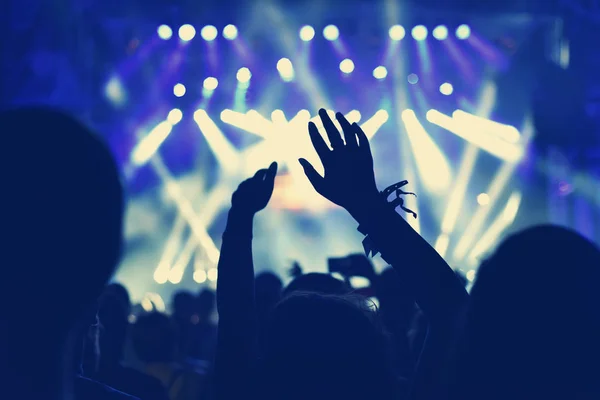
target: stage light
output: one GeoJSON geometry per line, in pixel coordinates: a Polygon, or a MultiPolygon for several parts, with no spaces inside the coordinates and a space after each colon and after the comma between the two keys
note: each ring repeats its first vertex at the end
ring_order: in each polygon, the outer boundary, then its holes
{"type": "Polygon", "coordinates": [[[456,35],[458,39],[464,40],[468,39],[471,33],[471,30],[469,26],[465,24],[461,24],[456,30],[456,35]]]}
{"type": "Polygon", "coordinates": [[[386,78],[388,72],[385,66],[377,66],[373,71],[373,76],[377,79],[381,80],[385,78],[386,78]]]}
{"type": "Polygon", "coordinates": [[[170,26],[166,25],[163,24],[158,27],[157,31],[158,35],[161,39],[166,40],[170,39],[172,36],[173,32],[170,26]]]}
{"type": "Polygon", "coordinates": [[[313,27],[308,25],[304,25],[300,30],[299,35],[301,40],[304,41],[309,41],[313,39],[315,35],[315,31],[313,27]]]}
{"type": "Polygon", "coordinates": [[[178,33],[181,40],[186,42],[191,40],[195,37],[196,31],[194,27],[192,25],[188,24],[183,24],[179,29],[178,33]]]}
{"type": "Polygon", "coordinates": [[[172,131],[173,125],[167,120],[161,122],[157,125],[139,142],[137,144],[131,153],[130,157],[132,164],[139,167],[148,162],[153,156],[172,131]]]}
{"type": "Polygon", "coordinates": [[[282,79],[283,80],[287,82],[293,80],[294,76],[294,70],[293,66],[291,62],[288,58],[281,58],[277,63],[277,69],[282,79]]]}
{"type": "Polygon", "coordinates": [[[212,268],[208,270],[207,275],[209,281],[216,281],[217,279],[218,273],[217,268],[212,268]]]}
{"type": "Polygon", "coordinates": [[[203,82],[203,88],[210,91],[214,91],[218,86],[218,80],[214,77],[207,77],[203,82]]]}
{"type": "Polygon", "coordinates": [[[212,41],[216,39],[218,32],[216,27],[212,25],[205,25],[201,30],[201,35],[204,40],[208,41],[212,41]]]}
{"type": "Polygon", "coordinates": [[[342,72],[346,74],[351,74],[349,73],[353,72],[355,66],[354,65],[353,61],[349,59],[345,59],[340,62],[339,67],[342,72]]]}
{"type": "Polygon", "coordinates": [[[490,203],[490,199],[489,195],[485,193],[482,193],[477,196],[477,201],[480,206],[485,206],[489,204],[490,203]]]}
{"type": "Polygon", "coordinates": [[[441,94],[448,96],[452,94],[454,90],[453,85],[449,83],[446,82],[441,85],[439,89],[441,94]]]}
{"type": "Polygon", "coordinates": [[[181,121],[183,115],[181,110],[176,108],[170,111],[167,117],[167,121],[173,125],[175,125],[181,121]]]}
{"type": "Polygon", "coordinates": [[[185,95],[186,91],[186,87],[182,84],[181,83],[177,83],[173,88],[173,92],[176,97],[181,97],[185,95]]]}
{"type": "Polygon", "coordinates": [[[428,35],[428,31],[426,27],[422,25],[417,25],[412,29],[411,33],[413,38],[418,41],[422,41],[426,39],[428,35]]]}
{"type": "Polygon", "coordinates": [[[250,81],[252,75],[249,69],[245,67],[241,67],[237,72],[236,76],[237,80],[241,83],[246,83],[250,81]]]}
{"type": "Polygon", "coordinates": [[[393,25],[389,30],[389,36],[392,40],[397,41],[398,41],[402,40],[405,36],[406,32],[404,27],[400,25],[393,25]]]}
{"type": "Polygon", "coordinates": [[[323,35],[326,40],[333,41],[338,39],[339,35],[339,29],[334,25],[327,25],[323,30],[323,35]]]}
{"type": "Polygon", "coordinates": [[[198,283],[204,283],[207,279],[207,272],[201,269],[197,269],[199,270],[194,271],[193,276],[194,281],[198,283]]]}
{"type": "Polygon", "coordinates": [[[417,84],[419,82],[419,78],[416,74],[412,73],[411,74],[407,76],[409,77],[407,79],[410,84],[417,84]]]}
{"type": "Polygon", "coordinates": [[[443,25],[439,25],[433,30],[432,34],[435,39],[439,40],[443,40],[447,39],[448,35],[448,31],[447,27],[443,25]]]}
{"type": "Polygon", "coordinates": [[[466,277],[469,282],[473,282],[475,278],[476,274],[476,271],[474,270],[470,270],[466,273],[466,277]]]}
{"type": "Polygon", "coordinates": [[[234,40],[238,35],[238,30],[236,26],[231,24],[229,24],[224,27],[223,32],[223,37],[228,40],[234,40]]]}

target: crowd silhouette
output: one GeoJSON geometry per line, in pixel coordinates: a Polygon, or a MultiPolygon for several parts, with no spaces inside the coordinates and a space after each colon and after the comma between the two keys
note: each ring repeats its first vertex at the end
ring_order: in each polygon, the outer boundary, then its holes
{"type": "Polygon", "coordinates": [[[173,298],[171,314],[156,311],[135,314],[126,287],[109,281],[121,257],[125,197],[115,161],[99,138],[73,117],[51,108],[29,107],[0,112],[2,176],[5,187],[2,224],[4,235],[0,353],[3,398],[64,400],[107,399],[178,400],[261,398],[266,399],[412,399],[417,400],[600,399],[600,249],[576,232],[557,226],[535,226],[506,238],[482,264],[470,293],[464,280],[405,220],[418,217],[403,205],[405,180],[381,192],[377,187],[369,143],[362,129],[336,113],[341,133],[325,110],[318,111],[328,140],[322,136],[312,121],[307,133],[324,169],[323,176],[304,158],[298,160],[315,191],[348,212],[363,235],[366,255],[351,255],[330,264],[344,279],[323,273],[305,273],[297,262],[291,272],[293,280],[285,286],[278,275],[266,271],[255,276],[252,248],[254,217],[269,204],[279,166],[274,162],[240,184],[233,195],[222,242],[216,294],[207,288],[195,293],[180,291],[173,298]],[[377,274],[367,256],[379,254],[390,266],[377,274]],[[352,287],[350,276],[366,277],[371,286],[358,290],[352,287]]]}

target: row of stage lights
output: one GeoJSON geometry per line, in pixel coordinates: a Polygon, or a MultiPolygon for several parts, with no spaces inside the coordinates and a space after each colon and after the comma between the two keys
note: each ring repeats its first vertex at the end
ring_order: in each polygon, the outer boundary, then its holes
{"type": "MultiPolygon", "coordinates": [[[[252,75],[249,69],[245,67],[241,67],[236,74],[236,78],[239,83],[248,85],[252,75]]],[[[206,77],[203,82],[203,89],[207,91],[212,92],[217,89],[219,82],[216,77],[206,77]]],[[[340,64],[340,70],[346,74],[350,74],[354,69],[354,64],[350,59],[345,59],[340,64]]],[[[439,90],[442,95],[451,96],[455,89],[451,83],[445,82],[440,85],[439,90]]],[[[378,66],[373,71],[373,75],[376,79],[381,80],[385,79],[388,73],[386,67],[382,66],[378,66]]],[[[186,89],[185,85],[181,83],[177,83],[173,88],[173,94],[177,97],[182,97],[186,94],[186,89]]],[[[281,69],[281,59],[278,65],[278,69],[281,76],[284,81],[290,81],[285,77],[290,77],[293,72],[281,69]]],[[[419,83],[419,76],[413,73],[408,75],[407,82],[413,85],[419,83]]]]}
{"type": "MultiPolygon", "coordinates": [[[[192,40],[196,35],[196,30],[192,24],[184,24],[179,27],[178,31],[178,35],[181,40],[185,42],[192,40]]],[[[388,33],[391,40],[395,41],[399,41],[405,38],[406,34],[406,29],[401,25],[394,25],[389,29],[388,33]]],[[[216,39],[218,35],[218,29],[212,25],[205,25],[200,31],[201,37],[206,41],[212,41],[216,39]]],[[[416,25],[411,30],[411,35],[415,40],[420,41],[426,40],[429,34],[429,29],[423,25],[416,25]]],[[[338,40],[340,33],[338,27],[334,25],[327,25],[323,30],[323,36],[326,40],[333,41],[338,40]]],[[[431,35],[438,40],[446,40],[449,36],[449,30],[447,26],[443,25],[438,25],[431,31],[431,35]]],[[[301,40],[307,42],[312,40],[316,34],[314,27],[306,25],[299,30],[299,36],[301,40]]],[[[237,38],[238,34],[238,29],[235,25],[229,24],[222,29],[222,36],[228,40],[233,40],[237,38]]],[[[455,37],[461,40],[465,40],[469,38],[471,34],[471,30],[468,25],[462,24],[455,29],[455,37]]],[[[173,29],[167,25],[160,25],[157,30],[158,36],[164,40],[168,40],[172,38],[173,34],[173,29]]]]}

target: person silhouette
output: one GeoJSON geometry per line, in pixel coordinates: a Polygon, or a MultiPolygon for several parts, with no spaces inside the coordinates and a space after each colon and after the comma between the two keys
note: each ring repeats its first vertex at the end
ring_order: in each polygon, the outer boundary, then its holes
{"type": "Polygon", "coordinates": [[[76,342],[69,341],[74,326],[93,305],[116,267],[121,253],[123,218],[123,193],[116,164],[107,147],[85,126],[65,113],[48,108],[28,107],[0,112],[0,130],[2,137],[0,156],[2,181],[10,195],[3,196],[2,205],[3,256],[0,301],[5,305],[0,313],[0,352],[2,397],[60,400],[73,398],[73,362],[76,342]]]}
{"type": "Polygon", "coordinates": [[[589,399],[600,398],[600,340],[600,290],[600,250],[585,238],[571,230],[556,226],[544,225],[530,228],[511,236],[501,243],[493,255],[482,263],[471,291],[471,300],[466,320],[464,337],[458,350],[458,364],[452,393],[454,399],[565,399],[589,399]]]}

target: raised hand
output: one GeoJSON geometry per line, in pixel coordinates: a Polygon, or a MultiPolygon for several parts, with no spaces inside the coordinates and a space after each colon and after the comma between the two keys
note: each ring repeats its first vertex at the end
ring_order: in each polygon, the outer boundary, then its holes
{"type": "Polygon", "coordinates": [[[274,186],[274,182],[277,171],[277,163],[273,162],[267,169],[262,169],[256,172],[254,176],[242,182],[232,196],[232,210],[237,210],[252,215],[265,208],[269,201],[272,195],[274,186]]]}
{"type": "Polygon", "coordinates": [[[331,145],[332,149],[325,142],[314,123],[310,122],[308,128],[311,141],[322,162],[324,169],[324,176],[321,176],[309,162],[303,158],[299,159],[306,175],[317,192],[336,204],[344,208],[353,214],[362,208],[366,200],[377,198],[378,194],[373,169],[373,160],[367,137],[357,123],[350,124],[340,112],[336,113],[336,118],[342,127],[345,141],[325,110],[321,109],[319,113],[331,145]]]}

